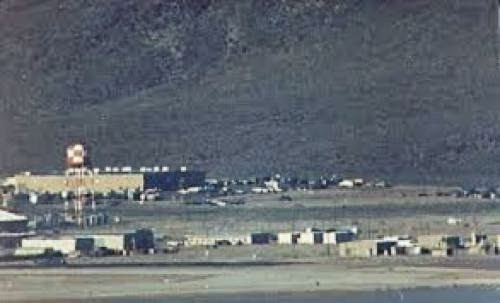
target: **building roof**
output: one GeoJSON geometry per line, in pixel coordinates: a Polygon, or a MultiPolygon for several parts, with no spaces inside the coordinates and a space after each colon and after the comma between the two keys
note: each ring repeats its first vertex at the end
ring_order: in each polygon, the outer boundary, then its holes
{"type": "Polygon", "coordinates": [[[11,212],[5,211],[7,210],[0,209],[0,222],[22,221],[28,220],[27,219],[27,217],[22,215],[19,215],[11,212]]]}
{"type": "Polygon", "coordinates": [[[34,240],[39,241],[41,240],[46,241],[59,241],[76,240],[76,238],[71,236],[63,235],[52,236],[44,235],[36,235],[31,237],[23,239],[24,240],[30,241],[34,240]]]}

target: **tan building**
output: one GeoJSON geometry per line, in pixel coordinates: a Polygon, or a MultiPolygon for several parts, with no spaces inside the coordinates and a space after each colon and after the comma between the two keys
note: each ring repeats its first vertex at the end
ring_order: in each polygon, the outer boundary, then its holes
{"type": "Polygon", "coordinates": [[[428,250],[455,249],[460,246],[461,240],[459,236],[441,235],[422,235],[417,237],[417,241],[419,245],[424,249],[428,250]]]}
{"type": "Polygon", "coordinates": [[[407,249],[413,250],[415,248],[411,245],[407,245],[405,240],[401,241],[396,238],[388,237],[388,238],[373,240],[357,240],[357,241],[338,243],[338,249],[339,255],[343,257],[361,257],[384,256],[394,256],[400,254],[406,255],[407,254],[416,254],[416,251],[408,252],[407,249]]]}
{"type": "Polygon", "coordinates": [[[110,234],[91,234],[85,235],[81,234],[67,235],[56,237],[31,237],[22,240],[20,254],[46,250],[59,251],[65,255],[72,254],[77,252],[84,253],[89,253],[98,249],[104,248],[115,253],[125,254],[138,249],[143,250],[154,248],[154,234],[148,230],[139,230],[134,232],[110,234]]]}
{"type": "MultiPolygon", "coordinates": [[[[116,174],[96,174],[92,177],[86,176],[83,177],[83,183],[85,188],[93,188],[95,192],[104,192],[117,191],[129,189],[143,189],[144,185],[144,179],[143,174],[123,173],[118,173],[116,174]]],[[[24,190],[38,192],[42,192],[57,193],[66,191],[70,191],[72,187],[71,180],[77,177],[68,178],[63,175],[17,175],[10,179],[10,182],[15,186],[17,190],[23,191],[24,190]]]]}
{"type": "Polygon", "coordinates": [[[377,255],[377,240],[357,240],[359,241],[347,242],[338,244],[338,251],[340,256],[345,257],[371,257],[377,255]]]}
{"type": "Polygon", "coordinates": [[[493,244],[497,246],[500,246],[500,235],[496,234],[494,235],[489,235],[488,237],[493,244]]]}
{"type": "Polygon", "coordinates": [[[496,255],[500,254],[500,235],[489,235],[488,237],[490,241],[493,246],[494,252],[496,255]]]}
{"type": "Polygon", "coordinates": [[[445,249],[432,249],[431,252],[431,256],[434,257],[447,257],[449,255],[447,250],[445,249]]]}
{"type": "MultiPolygon", "coordinates": [[[[95,248],[105,248],[112,251],[119,253],[125,253],[134,249],[135,244],[134,241],[134,235],[131,233],[125,233],[121,234],[104,234],[90,235],[86,237],[93,239],[95,248]]],[[[85,236],[80,236],[80,238],[85,238],[85,236]]]]}
{"type": "Polygon", "coordinates": [[[47,249],[55,251],[59,251],[63,254],[66,255],[74,253],[78,251],[89,251],[93,249],[93,239],[85,239],[77,238],[73,236],[62,236],[64,237],[54,238],[34,237],[30,238],[22,239],[22,249],[27,250],[36,250],[47,249]]]}

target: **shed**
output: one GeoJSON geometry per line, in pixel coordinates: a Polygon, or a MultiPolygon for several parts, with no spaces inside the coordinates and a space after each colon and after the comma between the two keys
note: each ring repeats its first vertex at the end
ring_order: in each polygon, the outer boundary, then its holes
{"type": "Polygon", "coordinates": [[[350,242],[355,240],[357,236],[355,232],[351,230],[340,230],[335,232],[335,237],[336,243],[350,242]]]}
{"type": "Polygon", "coordinates": [[[298,232],[281,232],[279,233],[278,234],[278,244],[297,244],[298,242],[298,238],[300,237],[300,233],[298,232]]]}
{"type": "Polygon", "coordinates": [[[276,241],[277,238],[275,234],[269,233],[252,233],[251,236],[251,244],[256,245],[269,244],[276,241]]]}
{"type": "Polygon", "coordinates": [[[244,245],[251,244],[252,239],[250,235],[220,235],[216,236],[196,235],[185,235],[185,246],[204,246],[227,245],[244,245]]]}
{"type": "Polygon", "coordinates": [[[26,232],[22,233],[0,233],[0,250],[3,249],[12,249],[17,248],[21,246],[22,239],[32,236],[36,235],[35,234],[34,232],[26,232]]]}
{"type": "Polygon", "coordinates": [[[185,238],[185,246],[214,246],[216,243],[216,239],[213,237],[198,235],[186,235],[185,238]]]}
{"type": "Polygon", "coordinates": [[[336,230],[328,230],[323,233],[323,243],[326,244],[337,244],[337,240],[336,235],[337,234],[336,230]]]}
{"type": "Polygon", "coordinates": [[[135,249],[138,250],[146,251],[155,247],[154,242],[154,234],[152,230],[148,229],[140,229],[135,231],[134,235],[135,241],[135,249]]]}
{"type": "Polygon", "coordinates": [[[422,248],[426,250],[441,249],[455,249],[459,248],[463,246],[463,241],[460,236],[444,235],[422,235],[417,237],[417,241],[422,248]]]}
{"type": "Polygon", "coordinates": [[[384,256],[389,256],[396,255],[397,251],[397,240],[389,239],[380,239],[376,240],[361,240],[349,242],[344,242],[339,244],[339,256],[361,257],[384,256]]]}
{"type": "Polygon", "coordinates": [[[346,242],[350,242],[356,240],[357,236],[356,229],[352,228],[354,229],[346,229],[342,230],[330,229],[326,230],[323,235],[323,243],[326,244],[336,244],[346,242]]]}
{"type": "Polygon", "coordinates": [[[310,229],[311,228],[307,229],[303,232],[301,232],[299,238],[297,239],[297,243],[300,244],[312,245],[315,244],[322,244],[323,242],[323,232],[318,230],[310,229]]]}
{"type": "Polygon", "coordinates": [[[343,257],[369,257],[377,255],[377,240],[358,240],[360,241],[346,242],[338,244],[339,255],[343,257]]]}
{"type": "Polygon", "coordinates": [[[397,254],[397,245],[398,241],[394,239],[382,239],[384,240],[380,240],[376,241],[376,249],[377,247],[376,255],[379,256],[392,256],[397,254]]]}

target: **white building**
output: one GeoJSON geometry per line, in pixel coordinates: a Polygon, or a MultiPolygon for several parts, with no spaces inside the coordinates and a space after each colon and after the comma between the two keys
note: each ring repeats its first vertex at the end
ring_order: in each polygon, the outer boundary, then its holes
{"type": "Polygon", "coordinates": [[[337,244],[337,242],[336,238],[337,232],[335,231],[325,231],[323,234],[323,243],[326,244],[337,244]]]}
{"type": "Polygon", "coordinates": [[[281,232],[277,234],[277,243],[280,244],[285,244],[287,245],[294,244],[293,236],[296,235],[298,235],[298,233],[288,232],[281,232]]]}
{"type": "Polygon", "coordinates": [[[322,244],[323,242],[323,233],[322,231],[314,230],[308,227],[305,231],[301,232],[299,237],[297,240],[297,244],[303,244],[307,245],[322,244]]]}
{"type": "Polygon", "coordinates": [[[216,236],[194,235],[186,235],[185,238],[185,242],[184,242],[186,246],[212,246],[225,244],[232,245],[248,245],[252,244],[251,237],[250,235],[222,235],[216,236]]]}

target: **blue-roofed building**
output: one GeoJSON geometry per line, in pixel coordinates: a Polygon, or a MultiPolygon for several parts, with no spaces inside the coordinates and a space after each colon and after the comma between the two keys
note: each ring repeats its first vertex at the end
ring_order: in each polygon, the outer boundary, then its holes
{"type": "Polygon", "coordinates": [[[199,171],[172,171],[170,172],[152,172],[144,173],[144,189],[157,189],[163,191],[174,191],[178,190],[182,188],[195,187],[200,187],[204,186],[205,180],[205,172],[199,171]]]}

